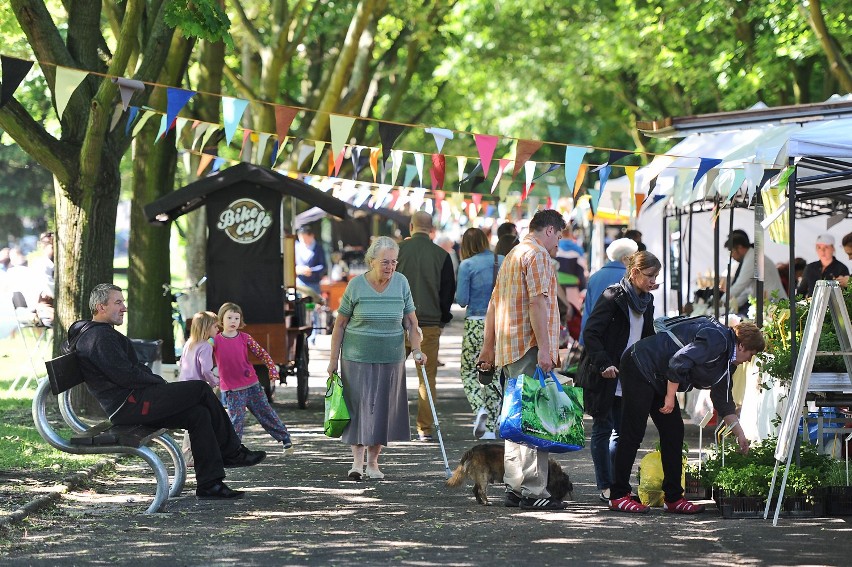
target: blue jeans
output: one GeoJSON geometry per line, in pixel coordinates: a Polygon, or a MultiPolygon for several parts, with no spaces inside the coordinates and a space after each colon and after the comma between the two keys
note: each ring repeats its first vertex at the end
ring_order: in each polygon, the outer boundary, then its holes
{"type": "Polygon", "coordinates": [[[590,444],[590,451],[594,465],[597,489],[602,491],[611,487],[613,480],[612,471],[621,423],[621,396],[615,396],[610,411],[606,415],[593,418],[593,423],[590,444]]]}

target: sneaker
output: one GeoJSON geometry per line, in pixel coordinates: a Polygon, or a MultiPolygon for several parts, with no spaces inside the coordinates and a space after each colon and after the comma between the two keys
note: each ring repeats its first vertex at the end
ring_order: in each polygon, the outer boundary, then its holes
{"type": "Polygon", "coordinates": [[[486,431],[486,432],[482,434],[479,438],[481,440],[496,440],[496,436],[495,432],[491,431],[486,431]]]}
{"type": "Polygon", "coordinates": [[[650,512],[650,507],[643,504],[633,499],[631,494],[627,494],[626,496],[616,499],[609,500],[609,510],[633,513],[642,513],[644,514],[650,512]]]}
{"type": "Polygon", "coordinates": [[[282,441],[282,446],[284,456],[294,454],[295,450],[292,441],[289,434],[282,441]]]}
{"type": "Polygon", "coordinates": [[[682,514],[695,514],[703,512],[705,509],[704,505],[695,504],[682,497],[677,501],[672,503],[664,502],[663,508],[666,512],[682,514]]]}
{"type": "Polygon", "coordinates": [[[520,501],[520,509],[529,510],[535,509],[540,510],[557,511],[566,509],[568,504],[560,500],[548,498],[523,497],[520,501]]]}
{"type": "Polygon", "coordinates": [[[604,502],[608,503],[610,499],[610,490],[609,488],[602,490],[599,496],[599,499],[604,502]]]}
{"type": "Polygon", "coordinates": [[[434,437],[430,434],[423,433],[419,433],[418,436],[419,441],[429,443],[434,442],[434,437]]]}
{"type": "Polygon", "coordinates": [[[479,439],[487,430],[487,424],[488,410],[484,407],[480,407],[474,420],[473,425],[473,432],[474,438],[479,439]]]}
{"type": "Polygon", "coordinates": [[[511,491],[507,491],[505,494],[505,499],[504,503],[505,507],[510,507],[515,508],[520,507],[521,497],[511,491]]]}

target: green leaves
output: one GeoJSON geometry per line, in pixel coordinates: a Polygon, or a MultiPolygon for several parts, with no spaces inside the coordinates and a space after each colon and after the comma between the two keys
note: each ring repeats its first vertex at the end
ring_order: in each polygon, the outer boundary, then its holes
{"type": "Polygon", "coordinates": [[[220,7],[218,0],[172,0],[166,5],[164,17],[165,22],[172,28],[179,28],[185,37],[198,37],[212,42],[223,41],[230,49],[234,50],[234,44],[229,31],[231,23],[229,17],[220,7]]]}

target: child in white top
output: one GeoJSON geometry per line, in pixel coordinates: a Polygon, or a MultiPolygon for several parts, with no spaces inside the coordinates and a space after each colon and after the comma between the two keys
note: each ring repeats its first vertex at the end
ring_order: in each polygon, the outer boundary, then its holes
{"type": "MultiPolygon", "coordinates": [[[[184,347],[180,362],[179,381],[204,380],[215,390],[219,385],[219,378],[214,372],[213,346],[209,341],[218,333],[218,322],[216,314],[204,311],[196,313],[192,319],[189,339],[184,347]]],[[[193,462],[188,432],[185,432],[182,445],[182,451],[188,466],[192,466],[193,462]]]]}

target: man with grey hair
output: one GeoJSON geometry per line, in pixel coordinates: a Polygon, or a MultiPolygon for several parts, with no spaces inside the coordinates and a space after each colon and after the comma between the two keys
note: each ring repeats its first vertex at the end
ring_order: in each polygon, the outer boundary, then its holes
{"type": "Polygon", "coordinates": [[[186,429],[190,435],[197,485],[196,496],[202,499],[227,499],[242,498],[243,492],[230,489],[223,481],[226,467],[252,466],[263,460],[267,454],[262,451],[251,451],[241,444],[222,405],[206,382],[197,380],[168,383],[139,361],[129,339],[114,328],[122,324],[127,310],[121,288],[112,284],[104,283],[96,286],[90,294],[89,305],[92,312],[92,321],[77,321],[69,327],[67,344],[62,347],[67,352],[76,351],[86,386],[115,425],[141,425],[171,429],[186,429]]]}
{"type": "MultiPolygon", "coordinates": [[[[400,243],[397,271],[407,277],[416,309],[416,315],[422,331],[421,349],[426,356],[426,370],[428,385],[420,383],[418,403],[417,424],[418,436],[421,441],[428,442],[433,440],[434,423],[425,388],[429,386],[433,400],[437,399],[435,385],[438,363],[439,342],[443,326],[453,319],[450,310],[454,299],[456,286],[452,260],[445,250],[430,240],[433,227],[431,214],[419,210],[412,215],[410,227],[412,237],[400,243]]],[[[407,356],[411,346],[406,342],[407,356]]]]}

